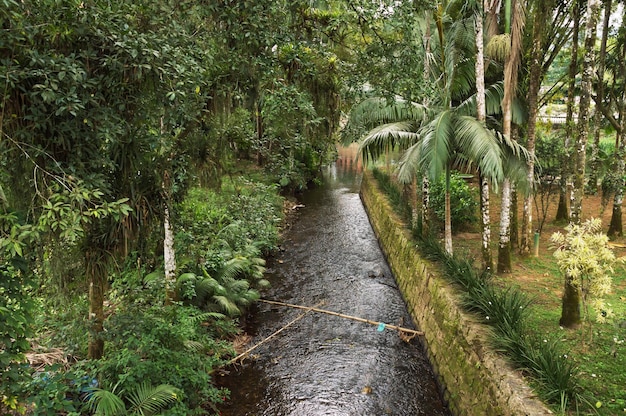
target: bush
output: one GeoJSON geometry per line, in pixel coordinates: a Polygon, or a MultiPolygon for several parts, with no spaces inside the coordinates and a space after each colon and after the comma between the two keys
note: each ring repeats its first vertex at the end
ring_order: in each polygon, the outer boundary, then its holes
{"type": "MultiPolygon", "coordinates": [[[[478,202],[475,193],[458,173],[452,173],[450,180],[451,220],[452,230],[459,230],[471,226],[477,223],[478,219],[477,215],[478,207],[478,202]]],[[[435,215],[438,221],[443,224],[445,220],[445,177],[433,183],[430,189],[430,209],[435,215]]]]}
{"type": "Polygon", "coordinates": [[[204,313],[195,308],[173,305],[169,307],[160,307],[141,308],[131,307],[117,312],[109,318],[106,325],[107,347],[108,352],[99,364],[98,372],[102,387],[111,391],[119,383],[118,389],[130,392],[139,388],[145,383],[155,386],[166,384],[182,390],[182,398],[168,414],[190,415],[202,413],[202,409],[215,407],[215,403],[221,403],[228,394],[225,390],[215,387],[211,375],[214,369],[224,364],[227,357],[235,354],[230,344],[216,339],[236,332],[232,322],[221,320],[217,314],[204,313]]]}

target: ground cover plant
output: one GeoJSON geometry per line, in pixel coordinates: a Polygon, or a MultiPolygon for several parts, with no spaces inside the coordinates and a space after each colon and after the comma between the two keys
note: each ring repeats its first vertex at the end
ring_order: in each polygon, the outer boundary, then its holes
{"type": "MultiPolygon", "coordinates": [[[[458,248],[454,257],[446,254],[437,238],[422,240],[419,244],[424,255],[437,259],[449,280],[463,289],[462,302],[465,308],[474,313],[493,329],[496,336],[492,338],[494,348],[504,352],[515,365],[530,376],[531,384],[542,398],[558,414],[585,414],[614,415],[626,412],[626,393],[623,387],[626,383],[626,270],[619,261],[612,272],[613,291],[604,297],[605,303],[612,311],[614,317],[596,322],[595,317],[589,317],[593,322],[572,331],[559,326],[563,285],[563,277],[549,239],[556,231],[565,232],[565,226],[554,222],[556,204],[553,200],[540,241],[539,256],[514,256],[514,269],[512,273],[496,276],[481,274],[470,259],[477,258],[480,252],[480,234],[468,232],[457,234],[458,248]]],[[[394,210],[409,223],[411,210],[407,207],[408,202],[400,197],[402,188],[385,172],[375,168],[375,176],[385,191],[389,193],[394,210]]],[[[600,213],[602,196],[586,196],[585,214],[600,213]]],[[[618,240],[610,243],[618,258],[626,255],[626,244],[618,240]]],[[[604,213],[603,222],[604,230],[608,225],[608,213],[604,213]]],[[[497,225],[499,212],[496,205],[493,221],[497,225]]],[[[418,240],[422,237],[415,233],[418,240]]]]}

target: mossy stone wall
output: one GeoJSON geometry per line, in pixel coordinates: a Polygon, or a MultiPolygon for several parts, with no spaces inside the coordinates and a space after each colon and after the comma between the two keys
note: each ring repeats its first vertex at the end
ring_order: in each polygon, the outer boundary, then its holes
{"type": "Polygon", "coordinates": [[[546,415],[551,413],[543,404],[534,398],[534,394],[517,372],[512,369],[503,359],[487,347],[487,329],[460,310],[454,288],[438,274],[436,268],[420,257],[407,227],[393,212],[384,194],[379,190],[371,172],[365,172],[361,188],[361,197],[375,232],[414,321],[425,334],[422,338],[432,365],[444,390],[444,397],[453,413],[458,416],[492,415],[496,416],[515,415],[546,415]]]}

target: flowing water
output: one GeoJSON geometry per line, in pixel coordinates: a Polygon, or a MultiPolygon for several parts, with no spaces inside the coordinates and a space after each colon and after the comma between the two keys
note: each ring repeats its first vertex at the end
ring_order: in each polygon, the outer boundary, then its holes
{"type": "MultiPolygon", "coordinates": [[[[264,415],[271,416],[364,415],[449,415],[428,362],[417,339],[404,342],[395,331],[339,317],[309,311],[295,323],[254,351],[242,364],[231,368],[230,375],[221,377],[220,383],[231,390],[231,401],[220,410],[224,416],[264,415]]],[[[323,185],[302,195],[297,221],[285,232],[282,252],[268,263],[269,279],[273,286],[262,294],[264,298],[295,304],[318,307],[348,315],[414,328],[413,324],[378,244],[359,196],[360,177],[348,159],[344,158],[326,169],[323,185]]],[[[254,337],[251,344],[256,344],[305,312],[301,310],[260,303],[255,309],[248,330],[254,337]]]]}

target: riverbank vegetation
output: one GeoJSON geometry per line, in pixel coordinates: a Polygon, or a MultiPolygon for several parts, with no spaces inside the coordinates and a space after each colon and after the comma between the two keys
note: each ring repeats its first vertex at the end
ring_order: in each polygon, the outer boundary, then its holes
{"type": "MultiPolygon", "coordinates": [[[[472,224],[465,223],[466,228],[455,236],[460,248],[453,257],[446,253],[436,236],[424,237],[414,221],[410,193],[381,167],[374,169],[374,176],[387,195],[394,209],[412,228],[416,243],[423,255],[438,264],[444,275],[459,289],[461,305],[480,322],[491,329],[488,340],[494,348],[508,357],[513,365],[525,374],[542,399],[558,414],[572,412],[614,415],[624,411],[623,391],[624,375],[622,369],[626,359],[626,327],[624,319],[626,315],[626,267],[611,260],[612,255],[624,256],[626,252],[621,243],[607,244],[606,236],[598,231],[602,224],[599,219],[585,224],[587,235],[598,238],[596,247],[591,239],[581,246],[581,233],[555,234],[561,232],[565,233],[563,224],[554,223],[557,201],[551,200],[550,216],[546,228],[550,234],[539,239],[542,248],[538,257],[515,257],[515,270],[511,275],[497,276],[482,271],[476,259],[480,258],[480,232],[467,230],[472,224]],[[575,331],[568,331],[558,325],[561,304],[559,255],[559,248],[566,245],[563,240],[567,235],[576,240],[580,249],[607,253],[608,258],[596,257],[597,266],[585,267],[590,274],[593,267],[614,266],[609,275],[614,290],[601,296],[604,305],[600,308],[589,308],[584,324],[575,331]],[[551,237],[556,245],[550,246],[551,237]]],[[[599,197],[587,197],[586,206],[598,208],[599,197]]],[[[587,294],[591,297],[591,285],[587,282],[587,294]]],[[[477,199],[478,192],[475,185],[473,198],[477,199]]],[[[584,261],[575,260],[576,264],[585,265],[584,261]]],[[[591,258],[588,253],[584,258],[591,258]]]]}

